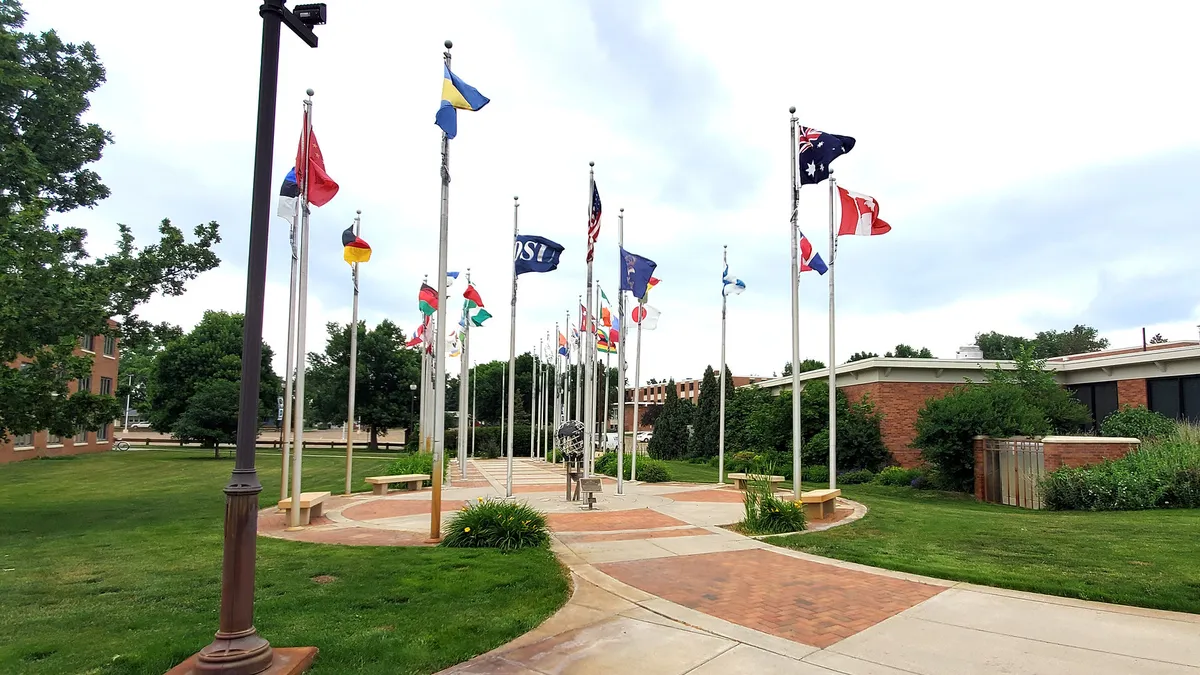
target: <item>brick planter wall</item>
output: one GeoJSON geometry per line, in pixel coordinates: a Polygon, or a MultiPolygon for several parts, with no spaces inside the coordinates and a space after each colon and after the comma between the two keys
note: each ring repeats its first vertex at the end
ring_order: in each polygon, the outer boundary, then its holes
{"type": "Polygon", "coordinates": [[[1099,463],[1107,459],[1117,459],[1137,449],[1141,443],[1138,439],[1128,438],[1048,436],[1043,438],[1045,462],[1045,471],[1050,472],[1063,467],[1080,467],[1099,463]]]}

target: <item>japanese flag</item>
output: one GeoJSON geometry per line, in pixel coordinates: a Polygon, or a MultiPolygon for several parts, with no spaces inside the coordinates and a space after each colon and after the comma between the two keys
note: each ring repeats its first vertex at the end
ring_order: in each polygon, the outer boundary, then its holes
{"type": "Polygon", "coordinates": [[[839,186],[838,191],[841,210],[841,218],[838,231],[838,235],[857,235],[868,236],[885,234],[891,230],[891,226],[887,223],[878,218],[879,206],[875,199],[869,196],[849,191],[839,186]]]}

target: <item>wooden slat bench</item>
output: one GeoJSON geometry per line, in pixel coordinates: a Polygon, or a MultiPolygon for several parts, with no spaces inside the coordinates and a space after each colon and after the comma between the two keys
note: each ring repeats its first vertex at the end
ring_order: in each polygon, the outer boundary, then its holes
{"type": "Polygon", "coordinates": [[[739,473],[730,473],[726,476],[734,482],[735,488],[739,490],[745,490],[749,481],[765,479],[769,480],[773,490],[777,483],[782,483],[786,477],[773,475],[769,476],[753,474],[739,473]]]}
{"type": "Polygon", "coordinates": [[[808,520],[818,520],[830,517],[835,513],[836,499],[841,493],[840,489],[820,489],[801,493],[801,500],[805,516],[808,520]]]}
{"type": "MultiPolygon", "coordinates": [[[[312,517],[318,517],[322,515],[322,503],[331,496],[331,492],[302,492],[300,496],[300,523],[303,525],[309,525],[312,517]]],[[[286,512],[290,510],[292,502],[291,497],[278,501],[277,507],[281,510],[286,512]]]]}
{"type": "Polygon", "coordinates": [[[389,485],[398,483],[405,484],[409,490],[420,491],[424,481],[431,480],[431,476],[424,474],[405,474],[403,475],[393,475],[366,477],[365,481],[372,485],[372,492],[376,495],[384,495],[388,494],[389,485]]]}

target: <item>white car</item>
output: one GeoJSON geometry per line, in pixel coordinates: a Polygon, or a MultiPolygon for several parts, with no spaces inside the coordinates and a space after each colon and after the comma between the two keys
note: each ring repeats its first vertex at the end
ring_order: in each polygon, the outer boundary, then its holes
{"type": "Polygon", "coordinates": [[[151,424],[147,421],[138,421],[140,422],[135,422],[130,425],[130,429],[148,430],[151,429],[151,424]]]}
{"type": "Polygon", "coordinates": [[[639,432],[637,438],[638,442],[648,442],[652,436],[652,432],[639,432]]]}

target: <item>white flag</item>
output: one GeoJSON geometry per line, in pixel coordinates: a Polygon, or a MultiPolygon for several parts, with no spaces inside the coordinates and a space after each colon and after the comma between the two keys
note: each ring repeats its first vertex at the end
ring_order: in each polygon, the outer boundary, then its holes
{"type": "Polygon", "coordinates": [[[724,269],[722,281],[723,281],[723,295],[727,296],[740,294],[746,289],[745,284],[740,278],[730,275],[728,265],[726,265],[724,269]]]}
{"type": "Polygon", "coordinates": [[[632,315],[634,322],[640,324],[644,330],[655,330],[661,314],[659,310],[649,305],[641,305],[634,309],[632,315]]]}

